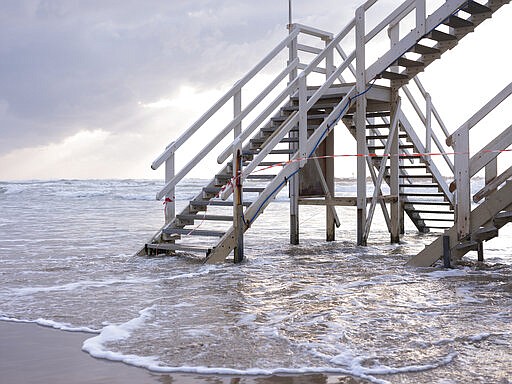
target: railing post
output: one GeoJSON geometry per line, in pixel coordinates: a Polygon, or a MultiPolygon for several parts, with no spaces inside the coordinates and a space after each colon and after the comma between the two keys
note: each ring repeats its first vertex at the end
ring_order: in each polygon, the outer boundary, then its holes
{"type": "Polygon", "coordinates": [[[430,162],[430,154],[432,150],[432,102],[431,97],[429,93],[425,94],[426,102],[426,125],[425,150],[427,154],[424,157],[427,162],[430,162]]]}
{"type": "MultiPolygon", "coordinates": [[[[288,65],[292,63],[294,60],[298,58],[297,39],[297,37],[294,37],[288,46],[289,56],[288,65]]],[[[296,67],[294,70],[292,70],[289,76],[289,82],[292,82],[297,77],[298,71],[296,67]]],[[[293,29],[297,27],[293,24],[289,24],[288,27],[290,35],[291,34],[293,30],[293,29]]]]}
{"type": "Polygon", "coordinates": [[[301,168],[305,165],[308,155],[306,151],[307,139],[307,123],[308,125],[307,116],[307,90],[306,77],[303,71],[299,76],[299,87],[298,91],[299,101],[299,122],[298,126],[299,134],[299,156],[300,158],[299,163],[301,168]]]}
{"type": "MultiPolygon", "coordinates": [[[[242,102],[241,87],[234,95],[233,99],[234,105],[234,118],[235,118],[241,113],[242,109],[242,102]]],[[[241,133],[242,129],[242,122],[240,122],[240,123],[234,126],[234,136],[235,140],[241,133]]]]}
{"type": "MultiPolygon", "coordinates": [[[[325,140],[325,155],[327,156],[325,160],[325,179],[329,193],[325,195],[333,196],[335,195],[334,168],[334,158],[332,157],[334,154],[334,134],[335,130],[333,129],[328,135],[325,140]]],[[[335,206],[326,205],[326,241],[335,241],[335,235],[336,215],[335,206]]],[[[331,76],[335,69],[334,64],[334,48],[327,53],[326,60],[326,80],[331,76]]],[[[325,46],[328,46],[332,39],[325,39],[325,46]]]]}
{"type": "Polygon", "coordinates": [[[244,255],[244,235],[245,225],[243,217],[242,186],[241,174],[242,172],[242,145],[239,138],[234,146],[233,157],[233,178],[234,182],[233,189],[233,222],[234,234],[236,242],[236,245],[234,249],[234,262],[239,263],[243,261],[244,255]]]}
{"type": "Polygon", "coordinates": [[[365,233],[366,229],[367,202],[366,199],[366,160],[364,156],[367,154],[366,147],[366,96],[363,94],[366,89],[365,47],[365,8],[362,6],[357,8],[355,16],[356,24],[355,28],[356,48],[356,91],[359,96],[356,100],[356,112],[355,116],[356,130],[357,152],[359,156],[357,158],[357,245],[366,245],[365,233]]]}
{"type": "Polygon", "coordinates": [[[416,32],[419,38],[425,35],[426,31],[426,1],[424,0],[416,0],[416,32]]]}
{"type": "MultiPolygon", "coordinates": [[[[175,188],[171,188],[164,197],[164,206],[165,224],[169,224],[175,217],[175,188]]],[[[165,162],[165,183],[167,183],[174,178],[175,174],[175,154],[173,150],[165,162]]],[[[169,145],[174,145],[174,142],[169,145]]]]}
{"type": "Polygon", "coordinates": [[[469,129],[458,129],[452,136],[452,142],[454,151],[455,181],[456,185],[455,198],[455,217],[458,239],[463,240],[470,232],[471,193],[470,190],[469,163],[469,129]]]}

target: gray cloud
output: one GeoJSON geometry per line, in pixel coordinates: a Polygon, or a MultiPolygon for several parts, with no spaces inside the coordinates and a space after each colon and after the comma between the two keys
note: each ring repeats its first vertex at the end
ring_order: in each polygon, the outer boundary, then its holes
{"type": "Polygon", "coordinates": [[[268,0],[259,2],[257,7],[249,1],[142,1],[81,1],[64,0],[18,1],[2,0],[0,6],[0,154],[21,146],[44,144],[86,128],[99,128],[111,131],[125,126],[119,123],[136,108],[138,101],[153,101],[173,95],[182,84],[191,84],[200,88],[214,87],[248,69],[253,58],[259,58],[271,45],[265,39],[276,39],[273,35],[278,28],[282,38],[285,21],[286,4],[268,0]]]}

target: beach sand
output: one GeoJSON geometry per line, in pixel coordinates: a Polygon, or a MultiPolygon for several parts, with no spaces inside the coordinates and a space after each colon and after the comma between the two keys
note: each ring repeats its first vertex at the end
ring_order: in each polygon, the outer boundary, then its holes
{"type": "Polygon", "coordinates": [[[81,350],[82,342],[93,335],[79,332],[67,332],[31,324],[0,321],[0,383],[5,384],[30,384],[41,383],[64,384],[75,383],[80,384],[107,383],[111,384],[122,383],[126,384],[135,383],[180,383],[187,384],[191,383],[228,384],[292,384],[312,383],[316,384],[327,383],[361,383],[365,381],[349,377],[337,377],[321,375],[278,376],[258,377],[241,377],[214,375],[178,374],[159,374],[118,362],[112,362],[93,358],[81,350]]]}

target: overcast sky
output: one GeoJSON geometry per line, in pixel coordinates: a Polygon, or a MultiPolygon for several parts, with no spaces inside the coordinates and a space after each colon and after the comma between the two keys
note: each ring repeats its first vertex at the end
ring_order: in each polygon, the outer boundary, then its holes
{"type": "MultiPolygon", "coordinates": [[[[154,178],[162,175],[150,170],[151,161],[194,120],[287,34],[288,0],[192,0],[0,0],[0,180],[63,178],[154,178]]],[[[486,22],[450,53],[427,69],[424,78],[441,113],[447,114],[452,130],[464,119],[463,113],[454,114],[453,109],[478,108],[511,80],[509,40],[511,36],[512,6],[504,6],[491,20],[486,22]]],[[[352,18],[358,0],[294,0],[294,21],[337,32],[352,18]]],[[[398,4],[398,1],[384,0],[383,4],[398,4]]]]}

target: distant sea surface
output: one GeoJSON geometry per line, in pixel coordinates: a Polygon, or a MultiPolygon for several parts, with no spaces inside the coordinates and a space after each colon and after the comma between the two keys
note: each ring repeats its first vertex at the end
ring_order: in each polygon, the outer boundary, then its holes
{"type": "MultiPolygon", "coordinates": [[[[500,237],[484,244],[486,263],[480,267],[472,254],[465,266],[447,270],[439,267],[416,269],[404,267],[405,262],[436,237],[418,234],[410,222],[406,223],[407,232],[401,244],[391,245],[382,216],[376,215],[367,247],[356,246],[355,209],[351,207],[336,208],[343,225],[336,231],[336,242],[324,242],[324,207],[301,207],[301,245],[289,245],[287,194],[281,194],[246,234],[245,262],[240,265],[226,264],[210,266],[193,257],[139,257],[134,255],[163,223],[163,205],[153,197],[164,183],[150,180],[57,180],[53,181],[0,182],[0,320],[36,323],[64,330],[91,333],[82,348],[95,357],[120,361],[158,372],[190,372],[198,374],[256,375],[317,373],[325,375],[322,382],[423,383],[510,383],[512,379],[512,225],[500,229],[500,237]]],[[[182,207],[202,186],[201,180],[189,180],[177,187],[177,207],[182,207]]],[[[355,195],[355,182],[346,179],[337,183],[337,194],[355,195]]]]}

